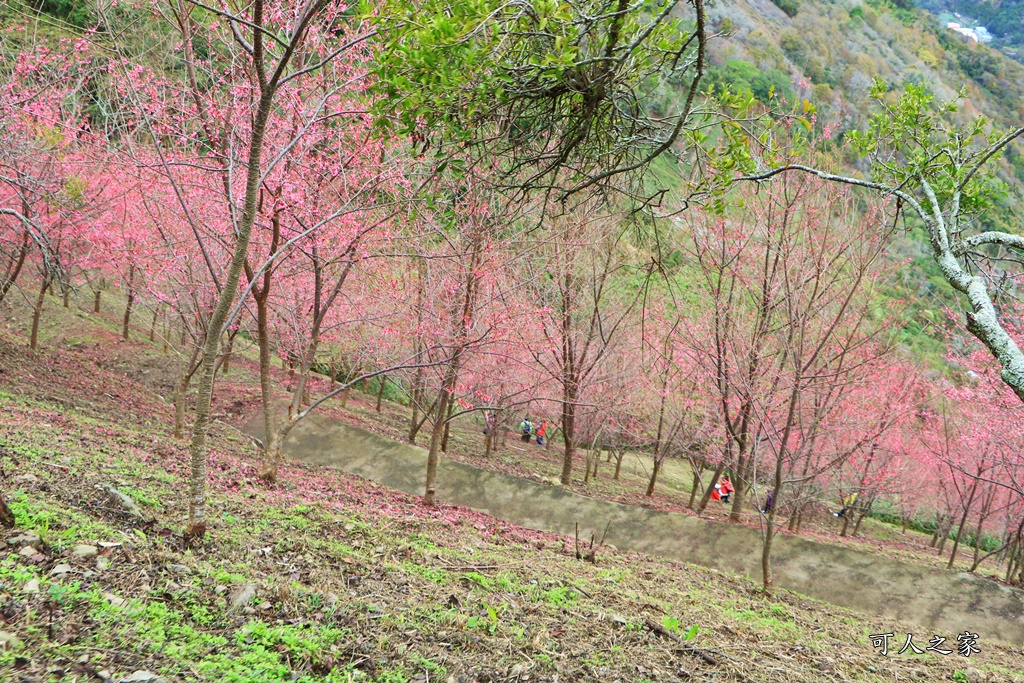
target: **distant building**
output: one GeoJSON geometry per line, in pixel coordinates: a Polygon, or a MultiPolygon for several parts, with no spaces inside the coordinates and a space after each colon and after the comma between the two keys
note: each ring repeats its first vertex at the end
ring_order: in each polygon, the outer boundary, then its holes
{"type": "Polygon", "coordinates": [[[947,28],[963,36],[972,42],[977,42],[986,43],[991,42],[993,38],[990,32],[984,26],[972,27],[974,28],[964,26],[957,22],[950,22],[946,24],[947,28]]]}

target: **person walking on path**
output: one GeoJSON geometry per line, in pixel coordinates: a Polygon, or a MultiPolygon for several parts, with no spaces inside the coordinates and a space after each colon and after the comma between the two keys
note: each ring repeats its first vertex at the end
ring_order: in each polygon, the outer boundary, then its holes
{"type": "Polygon", "coordinates": [[[547,421],[544,419],[536,430],[536,444],[543,447],[546,434],[547,421]]]}
{"type": "Polygon", "coordinates": [[[771,511],[773,503],[774,493],[774,489],[769,491],[762,510],[762,514],[768,515],[771,511]]]}
{"type": "Polygon", "coordinates": [[[529,443],[534,429],[533,425],[527,416],[523,421],[520,426],[522,434],[521,440],[525,443],[529,443]]]}
{"type": "Polygon", "coordinates": [[[840,518],[844,518],[847,512],[856,502],[858,495],[857,491],[853,493],[843,500],[843,506],[840,511],[833,513],[833,516],[840,518]]]}

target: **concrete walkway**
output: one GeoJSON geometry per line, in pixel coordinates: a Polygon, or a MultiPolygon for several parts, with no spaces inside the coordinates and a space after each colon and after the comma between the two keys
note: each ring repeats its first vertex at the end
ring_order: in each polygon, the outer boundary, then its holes
{"type": "MultiPolygon", "coordinates": [[[[775,585],[867,614],[884,615],[928,628],[922,639],[938,634],[951,639],[966,630],[981,636],[1018,645],[1024,643],[1024,593],[972,575],[931,569],[841,547],[777,535],[773,555],[775,585]]],[[[761,535],[756,529],[587,498],[552,486],[443,460],[438,474],[438,496],[441,500],[477,509],[500,519],[528,528],[572,536],[578,521],[581,538],[599,537],[608,526],[606,542],[622,549],[657,555],[761,579],[760,559],[761,535]]],[[[312,464],[336,468],[414,495],[422,495],[427,452],[321,416],[311,416],[294,429],[285,445],[285,455],[312,464]]],[[[259,439],[261,430],[260,419],[253,419],[245,430],[259,439]]]]}

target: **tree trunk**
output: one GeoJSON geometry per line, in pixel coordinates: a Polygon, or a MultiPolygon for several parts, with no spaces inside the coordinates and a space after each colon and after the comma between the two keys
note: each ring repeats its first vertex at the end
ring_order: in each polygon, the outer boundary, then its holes
{"type": "Polygon", "coordinates": [[[562,485],[570,485],[575,451],[575,393],[570,389],[565,395],[563,402],[562,421],[562,426],[564,446],[564,456],[560,480],[562,485]]]}
{"type": "Polygon", "coordinates": [[[123,320],[122,335],[125,340],[129,340],[129,326],[135,297],[134,282],[134,276],[135,270],[134,265],[130,265],[127,283],[127,300],[123,320]]]}
{"type": "Polygon", "coordinates": [[[950,519],[943,528],[941,534],[937,551],[937,555],[941,557],[944,551],[944,547],[952,530],[952,519],[950,519]]]}
{"type": "Polygon", "coordinates": [[[2,279],[0,279],[0,302],[2,302],[16,281],[21,271],[27,257],[29,240],[30,235],[28,229],[23,232],[22,241],[16,256],[2,279]]]}
{"type": "Polygon", "coordinates": [[[430,444],[429,448],[425,483],[424,504],[432,507],[436,501],[436,478],[440,455],[441,441],[445,430],[446,422],[443,418],[448,412],[448,402],[451,394],[442,386],[437,402],[436,411],[437,417],[432,427],[430,444]]]}
{"type": "Polygon", "coordinates": [[[752,484],[752,474],[751,469],[754,459],[754,453],[745,453],[746,447],[742,443],[737,458],[737,466],[734,473],[736,479],[732,496],[729,518],[730,522],[740,522],[747,492],[752,484]]]}
{"type": "Polygon", "coordinates": [[[381,413],[382,409],[382,400],[386,385],[387,379],[387,375],[381,375],[379,379],[380,384],[378,389],[377,398],[375,409],[377,413],[381,413]]]}
{"type": "MultiPolygon", "coordinates": [[[[271,371],[272,365],[269,330],[268,297],[269,289],[259,291],[259,296],[255,296],[257,311],[257,339],[259,355],[259,371],[261,390],[261,406],[263,418],[264,437],[263,442],[263,464],[259,477],[270,484],[276,481],[281,455],[281,448],[278,439],[275,409],[273,398],[274,388],[271,371]]],[[[267,279],[264,279],[263,289],[268,287],[267,279]]]]}
{"type": "Polygon", "coordinates": [[[34,306],[30,338],[30,347],[33,351],[37,348],[39,324],[44,303],[46,293],[50,285],[50,281],[48,277],[44,277],[34,306]]]}
{"type": "Polygon", "coordinates": [[[102,290],[96,289],[94,297],[94,304],[93,313],[97,315],[100,311],[101,302],[101,298],[102,290]]]}
{"type": "Polygon", "coordinates": [[[201,361],[190,454],[188,523],[184,536],[186,544],[203,537],[206,531],[207,438],[212,400],[214,364],[219,351],[220,337],[235,297],[248,250],[250,237],[256,214],[260,180],[262,172],[261,159],[264,135],[272,104],[273,88],[262,92],[254,119],[249,148],[245,194],[242,214],[237,227],[237,239],[218,299],[208,324],[201,361]]]}
{"type": "Polygon", "coordinates": [[[616,448],[613,450],[615,459],[615,467],[613,475],[613,480],[617,481],[619,479],[621,468],[625,455],[625,449],[621,448],[616,448]]]}
{"type": "Polygon", "coordinates": [[[449,440],[451,421],[455,406],[454,402],[450,401],[449,404],[445,421],[445,424],[443,436],[441,444],[441,451],[447,453],[449,440]]]}
{"type": "Polygon", "coordinates": [[[859,507],[858,514],[851,536],[856,538],[861,524],[865,517],[869,516],[875,497],[871,496],[866,504],[859,507]]]}
{"type": "Polygon", "coordinates": [[[187,392],[191,382],[191,379],[196,369],[196,364],[199,352],[199,348],[195,347],[192,352],[191,356],[184,367],[175,389],[175,411],[174,438],[179,439],[184,439],[184,429],[187,392]]]}
{"type": "Polygon", "coordinates": [[[233,349],[234,335],[229,333],[227,343],[223,353],[219,368],[219,371],[222,376],[229,374],[230,368],[230,364],[233,354],[233,349]]]}
{"type": "Polygon", "coordinates": [[[645,495],[648,497],[652,497],[655,489],[656,481],[662,465],[662,457],[656,457],[653,463],[652,472],[645,495]]]}
{"type": "Polygon", "coordinates": [[[690,502],[686,504],[686,510],[693,510],[693,505],[697,499],[697,488],[703,488],[703,482],[700,477],[700,473],[703,468],[699,467],[697,463],[691,458],[690,461],[690,466],[693,470],[693,482],[690,487],[690,502]]]}
{"type": "Polygon", "coordinates": [[[163,318],[162,353],[165,354],[169,352],[169,340],[171,332],[168,311],[165,308],[163,318]]]}
{"type": "Polygon", "coordinates": [[[157,324],[159,313],[159,308],[154,306],[150,330],[149,333],[149,341],[154,342],[155,340],[157,324]]]}
{"type": "Polygon", "coordinates": [[[974,479],[969,497],[964,507],[963,514],[960,521],[949,561],[947,565],[947,569],[952,569],[954,565],[956,558],[965,523],[970,511],[979,480],[974,479]]]}
{"type": "Polygon", "coordinates": [[[787,528],[790,533],[795,533],[797,529],[797,524],[799,516],[803,506],[798,504],[794,506],[789,518],[787,528]]]}
{"type": "Polygon", "coordinates": [[[69,307],[70,286],[64,284],[62,294],[62,305],[64,309],[68,309],[69,307]]]}

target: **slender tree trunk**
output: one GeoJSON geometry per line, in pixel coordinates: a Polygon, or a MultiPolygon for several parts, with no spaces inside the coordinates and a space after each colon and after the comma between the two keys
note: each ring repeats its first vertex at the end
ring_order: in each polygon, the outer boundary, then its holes
{"type": "Polygon", "coordinates": [[[22,241],[17,253],[8,270],[0,281],[0,302],[2,302],[16,281],[23,267],[28,253],[29,233],[27,229],[23,232],[22,241]]]}
{"type": "Polygon", "coordinates": [[[960,542],[969,512],[973,502],[978,483],[978,479],[974,479],[968,500],[964,506],[964,510],[959,525],[951,553],[950,559],[947,565],[947,569],[952,569],[956,559],[960,542]]]}
{"type": "Polygon", "coordinates": [[[691,466],[693,470],[693,477],[690,497],[687,506],[688,509],[693,510],[698,489],[702,487],[702,481],[699,468],[695,464],[691,462],[691,466]]]}
{"type": "Polygon", "coordinates": [[[258,293],[254,292],[257,311],[257,337],[259,356],[259,370],[261,390],[261,406],[263,418],[264,437],[263,442],[263,465],[260,477],[268,482],[276,479],[278,462],[281,456],[281,449],[278,437],[274,401],[273,403],[274,388],[272,376],[272,361],[270,343],[268,306],[269,278],[264,278],[264,282],[258,293]]]}
{"type": "Polygon", "coordinates": [[[375,408],[376,412],[381,413],[382,409],[382,400],[385,390],[387,379],[387,375],[381,375],[379,379],[380,384],[378,389],[376,405],[375,408]]]}
{"type": "Polygon", "coordinates": [[[184,439],[184,434],[187,393],[193,376],[197,366],[197,362],[199,355],[199,347],[195,346],[188,361],[184,367],[176,385],[174,398],[175,402],[175,411],[174,438],[179,439],[184,439]]]}
{"type": "Polygon", "coordinates": [[[101,298],[102,290],[96,289],[94,296],[94,302],[93,313],[96,314],[100,313],[101,307],[101,298]]]}
{"type": "Polygon", "coordinates": [[[984,523],[988,518],[995,495],[995,487],[990,487],[988,491],[982,496],[982,506],[979,512],[978,519],[975,530],[974,551],[973,556],[972,565],[968,572],[974,573],[981,561],[980,557],[983,534],[984,523]]]}
{"type": "Polygon", "coordinates": [[[163,323],[162,346],[162,353],[167,354],[169,351],[169,341],[171,333],[168,311],[164,308],[163,315],[163,323]]]}
{"type": "Polygon", "coordinates": [[[159,313],[159,308],[154,306],[150,330],[149,333],[149,342],[155,342],[156,331],[159,313]]]}
{"type": "Polygon", "coordinates": [[[575,451],[575,424],[576,398],[574,389],[569,385],[564,395],[562,417],[562,426],[564,446],[564,457],[560,480],[562,485],[571,485],[571,476],[575,451]]]}
{"type": "Polygon", "coordinates": [[[130,265],[129,270],[127,284],[127,298],[125,310],[123,318],[122,336],[125,340],[129,340],[129,326],[135,297],[134,280],[135,269],[134,265],[130,265]]]}
{"type": "Polygon", "coordinates": [[[45,296],[50,284],[49,278],[44,276],[34,307],[31,327],[30,340],[30,347],[33,351],[37,348],[39,324],[45,300],[45,296]]]}
{"type": "Polygon", "coordinates": [[[441,444],[441,451],[447,453],[449,440],[451,421],[455,406],[454,402],[449,401],[449,403],[445,423],[443,436],[441,444]]]}
{"type": "Polygon", "coordinates": [[[867,502],[867,504],[860,506],[855,524],[851,536],[856,538],[863,520],[870,514],[875,497],[873,495],[867,502]]]}
{"type": "Polygon", "coordinates": [[[951,518],[942,530],[937,551],[937,555],[941,557],[944,551],[944,547],[952,530],[953,521],[951,518]]]}
{"type": "MultiPolygon", "coordinates": [[[[261,159],[264,135],[273,99],[273,88],[262,91],[254,120],[249,147],[245,196],[241,218],[238,224],[236,241],[231,260],[215,307],[208,324],[199,373],[192,439],[190,451],[188,524],[184,535],[187,544],[203,537],[206,531],[207,440],[214,379],[214,364],[219,351],[220,336],[234,300],[248,250],[250,237],[256,214],[260,177],[262,172],[261,159]]],[[[260,14],[257,24],[262,20],[262,4],[254,14],[260,14]]]]}
{"type": "MultiPolygon", "coordinates": [[[[418,332],[422,329],[424,313],[425,293],[426,280],[428,275],[427,264],[424,259],[419,259],[417,263],[417,295],[416,304],[417,332],[414,336],[414,351],[418,360],[423,350],[421,336],[418,332]]],[[[419,406],[425,398],[424,383],[424,368],[418,367],[414,374],[411,390],[412,413],[408,435],[409,443],[415,444],[416,437],[423,421],[418,415],[419,406]]]]}
{"type": "Polygon", "coordinates": [[[419,430],[420,421],[418,411],[418,403],[415,388],[412,393],[412,407],[410,423],[408,434],[408,440],[410,444],[416,444],[416,437],[419,430]]]}
{"type": "Polygon", "coordinates": [[[613,480],[618,481],[620,476],[621,468],[625,455],[625,451],[620,448],[614,448],[615,468],[613,474],[613,480]]]}
{"type": "Polygon", "coordinates": [[[787,526],[788,531],[792,533],[796,533],[798,519],[803,506],[801,505],[795,505],[790,515],[787,526]]]}
{"type": "Polygon", "coordinates": [[[751,470],[754,459],[754,453],[747,453],[748,438],[744,438],[740,445],[737,456],[737,466],[734,473],[736,479],[732,496],[729,518],[730,522],[740,522],[746,498],[747,492],[752,484],[752,474],[751,470]]]}
{"type": "Polygon", "coordinates": [[[230,364],[233,354],[233,346],[235,335],[233,334],[229,334],[226,346],[222,355],[219,371],[222,376],[228,374],[230,370],[230,364]]]}
{"type": "Polygon", "coordinates": [[[449,398],[448,392],[443,389],[441,390],[436,409],[437,418],[432,427],[430,444],[429,448],[425,483],[424,504],[432,507],[436,501],[436,478],[439,461],[440,447],[445,425],[443,417],[447,412],[448,407],[447,403],[449,398]]]}
{"type": "Polygon", "coordinates": [[[65,284],[62,289],[62,305],[64,309],[69,309],[69,299],[71,288],[65,284]]]}

